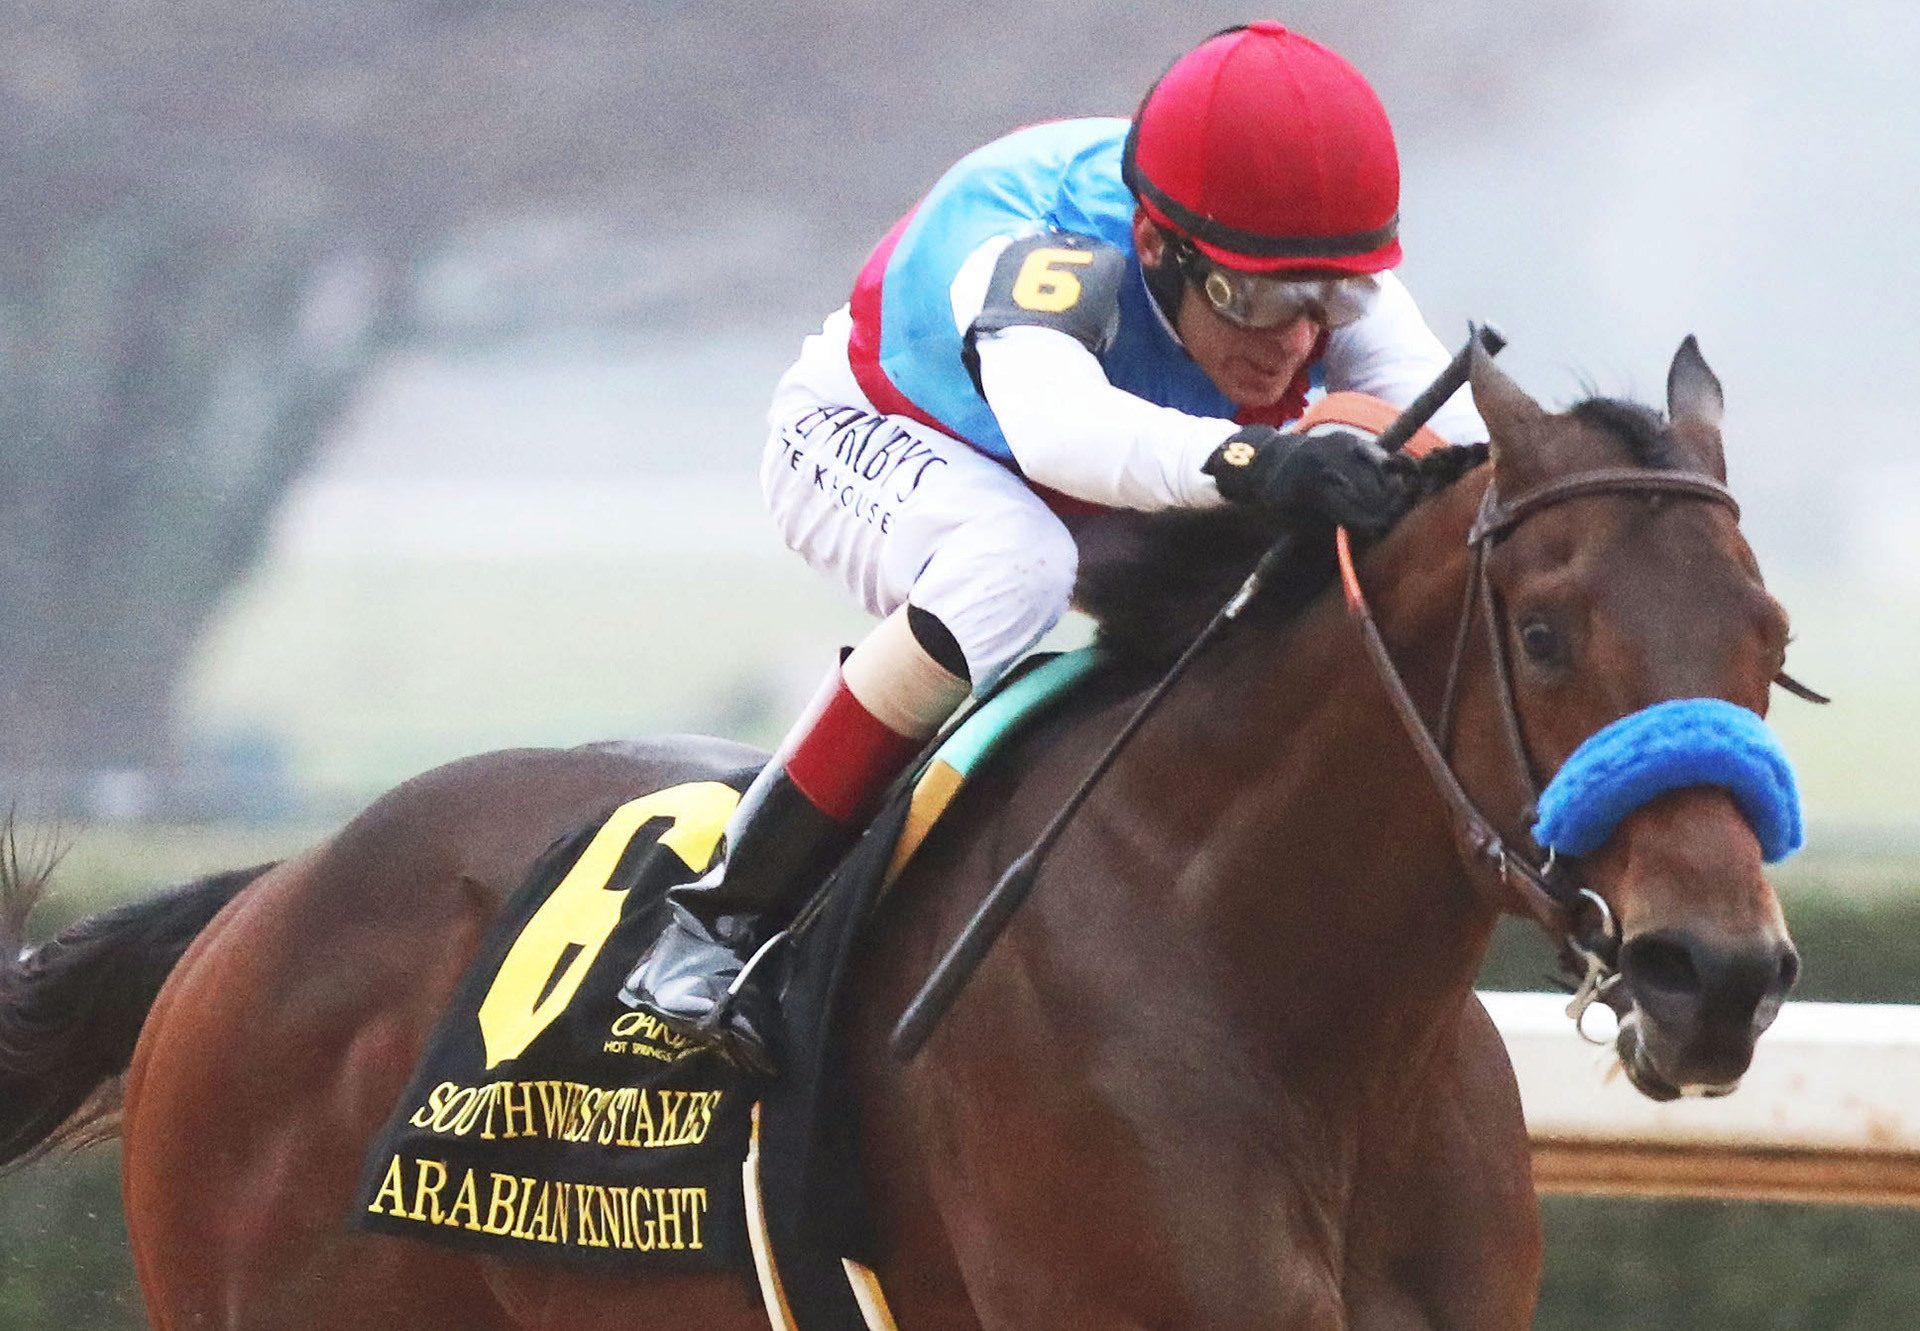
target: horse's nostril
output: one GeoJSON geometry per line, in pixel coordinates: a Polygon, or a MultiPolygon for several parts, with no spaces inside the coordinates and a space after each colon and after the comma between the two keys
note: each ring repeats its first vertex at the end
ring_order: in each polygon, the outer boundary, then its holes
{"type": "Polygon", "coordinates": [[[1629,941],[1623,963],[1635,986],[1674,993],[1695,994],[1700,990],[1700,977],[1690,950],[1679,942],[1660,938],[1644,938],[1629,941]]]}
{"type": "Polygon", "coordinates": [[[1788,945],[1782,954],[1779,965],[1780,986],[1778,991],[1782,994],[1789,992],[1795,986],[1800,970],[1800,960],[1796,950],[1788,945]]]}

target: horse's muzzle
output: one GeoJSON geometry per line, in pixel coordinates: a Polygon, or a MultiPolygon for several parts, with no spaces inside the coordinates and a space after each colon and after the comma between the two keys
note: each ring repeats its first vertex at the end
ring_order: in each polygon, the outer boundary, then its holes
{"type": "Polygon", "coordinates": [[[1799,956],[1785,937],[1729,939],[1681,931],[1660,930],[1628,938],[1621,949],[1620,970],[1634,1009],[1623,1022],[1615,1045],[1631,1082],[1646,1095],[1659,1101],[1686,1095],[1724,1094],[1733,1089],[1750,1064],[1757,1039],[1772,1022],[1798,974],[1799,956]]]}

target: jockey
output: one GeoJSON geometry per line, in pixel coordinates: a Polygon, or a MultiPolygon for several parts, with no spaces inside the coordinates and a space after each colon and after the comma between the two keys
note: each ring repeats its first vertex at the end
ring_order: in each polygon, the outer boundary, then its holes
{"type": "MultiPolygon", "coordinates": [[[[1145,510],[1254,503],[1285,523],[1379,531],[1394,512],[1385,454],[1369,437],[1327,426],[1292,433],[1311,380],[1405,405],[1449,359],[1390,269],[1399,262],[1397,153],[1386,114],[1365,79],[1337,54],[1270,21],[1222,31],[1179,59],[1148,92],[1134,119],[1073,119],[1021,129],[962,158],[882,241],[857,277],[850,303],[829,317],[775,389],[761,483],[786,543],[882,619],[833,672],[730,818],[719,862],[697,881],[670,891],[670,922],[628,979],[621,998],[751,1070],[772,1074],[770,988],[741,969],[853,841],[880,793],[968,696],[987,689],[1064,614],[1076,579],[1077,549],[1062,514],[1099,508],[1145,510]]],[[[1450,443],[1483,441],[1486,427],[1464,399],[1441,410],[1431,428],[1450,443]]]]}

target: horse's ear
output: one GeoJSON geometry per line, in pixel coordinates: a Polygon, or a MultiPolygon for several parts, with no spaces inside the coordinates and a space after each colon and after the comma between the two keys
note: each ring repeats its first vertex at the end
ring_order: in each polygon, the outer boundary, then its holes
{"type": "Polygon", "coordinates": [[[1488,426],[1497,479],[1503,492],[1512,495],[1526,489],[1545,465],[1538,455],[1544,442],[1549,414],[1494,363],[1492,356],[1476,343],[1472,352],[1470,381],[1474,402],[1488,426]]]}
{"type": "Polygon", "coordinates": [[[1724,397],[1721,384],[1705,360],[1693,335],[1689,334],[1680,345],[1670,366],[1667,382],[1667,408],[1674,438],[1684,446],[1703,472],[1725,481],[1725,466],[1720,427],[1724,413],[1724,397]]]}
{"type": "Polygon", "coordinates": [[[1722,386],[1702,355],[1696,338],[1690,333],[1680,345],[1671,364],[1667,381],[1668,418],[1676,424],[1686,421],[1697,422],[1717,430],[1724,415],[1724,398],[1722,386]]]}

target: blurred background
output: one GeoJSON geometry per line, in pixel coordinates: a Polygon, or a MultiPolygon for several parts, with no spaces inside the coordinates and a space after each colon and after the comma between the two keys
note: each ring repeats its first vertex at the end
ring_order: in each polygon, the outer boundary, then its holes
{"type": "MultiPolygon", "coordinates": [[[[136,891],[307,843],[398,779],[470,751],[683,729],[769,741],[859,614],[778,545],[754,482],[770,386],[881,234],[958,155],[1018,124],[1071,114],[1125,114],[1173,56],[1212,30],[1259,14],[1212,1],[1147,9],[1097,1],[711,6],[676,0],[401,0],[304,7],[245,0],[106,0],[90,5],[0,4],[0,798],[74,843],[47,926],[136,891]]],[[[1901,415],[1920,355],[1917,251],[1920,12],[1906,0],[1492,3],[1322,0],[1273,14],[1345,53],[1374,80],[1401,136],[1407,279],[1444,341],[1489,318],[1512,338],[1506,368],[1549,404],[1597,391],[1658,402],[1673,347],[1692,331],[1727,387],[1729,463],[1754,545],[1797,626],[1789,667],[1838,701],[1824,710],[1783,699],[1775,718],[1802,770],[1813,848],[1780,875],[1814,997],[1920,999],[1919,696],[1907,684],[1920,642],[1920,468],[1901,415]]],[[[1553,1202],[1543,1327],[1906,1327],[1920,1322],[1919,1223],[1894,1213],[1686,1204],[1553,1202]]],[[[0,1184],[0,1327],[136,1327],[109,1155],[44,1165],[0,1184]]],[[[1511,944],[1488,981],[1538,987],[1540,959],[1511,944]]]]}

